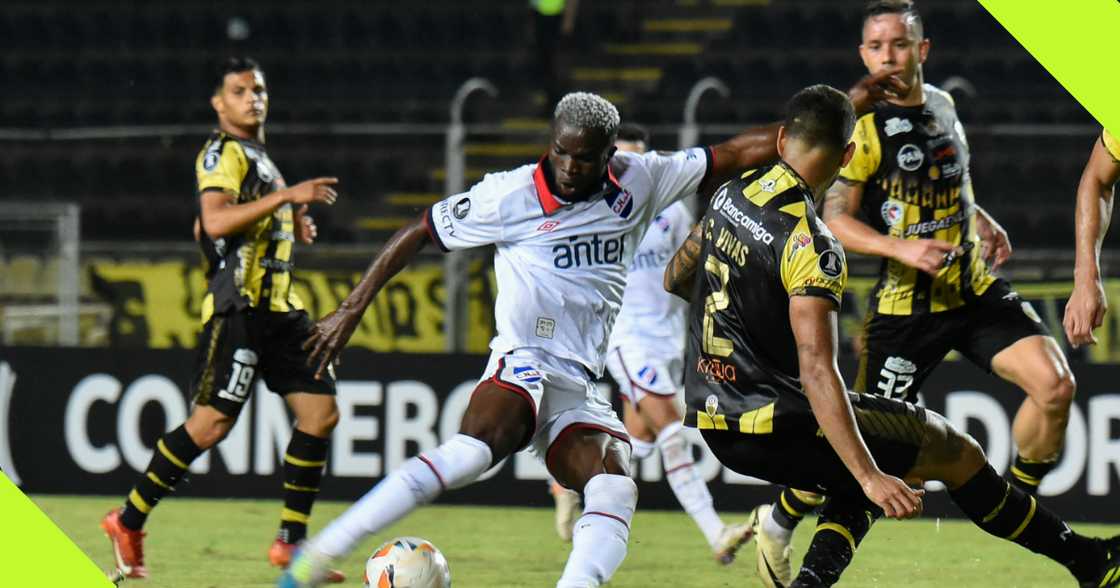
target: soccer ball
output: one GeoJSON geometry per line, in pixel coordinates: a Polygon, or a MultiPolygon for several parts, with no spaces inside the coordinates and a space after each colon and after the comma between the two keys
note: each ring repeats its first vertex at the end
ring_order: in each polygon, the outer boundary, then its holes
{"type": "Polygon", "coordinates": [[[366,588],[450,588],[451,584],[449,566],[443,554],[429,541],[414,537],[400,537],[388,541],[375,550],[366,563],[364,580],[366,588]]]}

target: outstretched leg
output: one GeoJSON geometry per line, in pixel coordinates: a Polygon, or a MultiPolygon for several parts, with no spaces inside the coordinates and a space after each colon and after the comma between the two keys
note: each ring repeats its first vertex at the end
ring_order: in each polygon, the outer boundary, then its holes
{"type": "Polygon", "coordinates": [[[316,586],[322,584],[330,562],[350,552],[359,541],[399,520],[416,508],[431,501],[443,491],[471,484],[494,463],[510,455],[526,443],[534,430],[535,415],[531,397],[509,389],[490,379],[480,384],[473,394],[463,419],[459,433],[436,448],[408,460],[398,469],[388,475],[342,515],[327,526],[292,563],[287,574],[281,578],[279,586],[295,587],[316,586]]]}

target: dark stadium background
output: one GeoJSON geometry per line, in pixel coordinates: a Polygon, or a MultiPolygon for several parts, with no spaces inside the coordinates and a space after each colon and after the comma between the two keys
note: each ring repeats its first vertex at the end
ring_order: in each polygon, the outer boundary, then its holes
{"type": "MultiPolygon", "coordinates": [[[[251,55],[263,65],[270,91],[268,150],[289,183],[321,175],[339,176],[342,196],[336,207],[315,210],[321,243],[297,252],[297,275],[313,315],[332,310],[379,246],[394,230],[444,194],[449,165],[445,152],[452,96],[469,77],[487,78],[499,94],[474,93],[465,103],[465,183],[470,185],[484,173],[535,161],[545,148],[548,85],[535,50],[536,27],[527,0],[161,2],[11,1],[0,9],[0,215],[17,204],[75,203],[81,206],[80,261],[81,345],[108,348],[85,357],[15,347],[57,344],[50,308],[58,299],[57,250],[52,234],[0,221],[0,359],[48,371],[67,388],[36,390],[26,372],[16,383],[29,393],[51,395],[48,431],[58,429],[72,382],[98,369],[114,375],[125,389],[149,370],[167,376],[184,394],[199,301],[198,252],[190,236],[195,207],[194,160],[216,119],[209,103],[216,64],[231,54],[251,55]],[[128,354],[131,348],[151,348],[163,354],[149,364],[132,364],[150,353],[128,354]]],[[[600,92],[617,104],[624,118],[651,127],[656,149],[678,148],[687,95],[697,81],[712,75],[728,87],[728,96],[706,92],[696,112],[700,142],[716,142],[746,126],[778,120],[784,100],[801,87],[821,81],[845,89],[865,73],[857,54],[862,0],[582,0],[573,34],[559,40],[558,87],[600,92]]],[[[919,0],[927,34],[933,41],[925,80],[953,91],[972,147],[972,175],[978,200],[1008,229],[1016,253],[1002,274],[1012,279],[1060,339],[1061,313],[1072,282],[1074,190],[1100,125],[976,2],[971,0],[919,0]]],[[[440,256],[428,250],[419,271],[392,288],[371,308],[353,343],[365,377],[395,378],[393,361],[372,352],[441,353],[444,322],[440,256]]],[[[493,288],[484,258],[466,266],[469,352],[482,352],[488,336],[493,288]]],[[[850,359],[875,261],[853,260],[853,292],[845,297],[843,353],[850,359]]],[[[38,486],[27,491],[120,493],[135,472],[123,464],[109,476],[88,476],[90,487],[38,486]]],[[[1070,352],[1073,360],[1113,361],[1118,358],[1113,312],[1100,332],[1101,346],[1070,352]]],[[[995,379],[950,365],[940,369],[947,388],[987,390],[995,379]]],[[[97,407],[90,434],[97,446],[118,442],[111,404],[97,407]]],[[[142,437],[149,445],[165,424],[157,404],[143,410],[142,437]]],[[[28,479],[34,478],[35,453],[25,445],[14,460],[28,479]]],[[[1110,388],[1109,371],[1093,368],[1081,389],[1110,388]]],[[[59,438],[51,440],[60,461],[72,468],[59,438]]],[[[1065,504],[1108,499],[1084,499],[1080,484],[1065,504]]],[[[1117,421],[1104,420],[1105,437],[1114,439],[1117,421]]],[[[652,498],[672,505],[662,484],[652,498]]],[[[437,371],[447,365],[435,354],[426,360],[437,371]]],[[[345,496],[368,483],[350,479],[345,496]]],[[[1120,244],[1114,230],[1105,248],[1120,244]]]]}

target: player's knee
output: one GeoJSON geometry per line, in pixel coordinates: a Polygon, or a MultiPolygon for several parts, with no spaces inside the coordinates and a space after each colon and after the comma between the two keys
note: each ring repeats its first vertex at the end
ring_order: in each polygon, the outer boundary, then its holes
{"type": "Polygon", "coordinates": [[[957,456],[952,460],[946,463],[947,470],[944,482],[948,483],[952,487],[956,487],[968,480],[987,463],[986,456],[979,442],[970,435],[959,431],[950,425],[948,429],[947,444],[949,449],[948,454],[957,456]]]}
{"type": "Polygon", "coordinates": [[[336,404],[332,402],[328,407],[309,418],[307,423],[309,430],[304,431],[319,437],[329,437],[339,422],[339,412],[336,404]]]}
{"type": "Polygon", "coordinates": [[[1076,382],[1074,377],[1068,369],[1060,372],[1053,372],[1038,385],[1032,396],[1045,414],[1060,417],[1067,416],[1076,391],[1076,382]]]}
{"type": "Polygon", "coordinates": [[[520,443],[527,435],[526,428],[522,423],[500,422],[487,425],[478,421],[470,421],[464,420],[459,432],[464,435],[480,440],[488,446],[495,461],[503,459],[514,453],[518,448],[520,443]]]}
{"type": "Polygon", "coordinates": [[[236,418],[213,411],[209,411],[205,413],[197,412],[191,416],[186,425],[187,430],[192,440],[201,449],[206,450],[216,445],[226,437],[236,422],[236,418]]]}

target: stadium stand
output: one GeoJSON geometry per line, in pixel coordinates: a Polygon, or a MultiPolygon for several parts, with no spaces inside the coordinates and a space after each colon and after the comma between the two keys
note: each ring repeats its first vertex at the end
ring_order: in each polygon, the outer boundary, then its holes
{"type": "MultiPolygon", "coordinates": [[[[443,190],[443,137],[437,132],[413,136],[327,133],[327,126],[379,123],[447,124],[449,98],[466,78],[483,75],[500,89],[499,99],[472,99],[466,111],[468,122],[496,125],[497,131],[471,135],[467,151],[468,183],[485,171],[535,159],[543,144],[543,94],[536,86],[530,24],[525,0],[393,2],[352,3],[339,0],[228,4],[186,0],[173,5],[135,3],[126,11],[117,2],[9,2],[0,16],[0,84],[10,89],[0,107],[0,128],[23,132],[0,140],[7,154],[0,166],[8,188],[4,197],[78,200],[83,206],[83,236],[87,239],[187,239],[193,212],[192,163],[206,132],[182,132],[182,124],[204,129],[214,119],[208,105],[209,64],[228,53],[250,53],[265,66],[273,100],[269,126],[300,125],[301,131],[274,130],[269,149],[289,181],[326,173],[341,176],[346,198],[321,216],[322,235],[333,242],[380,240],[443,190]],[[73,128],[174,126],[147,138],[77,139],[73,128]]],[[[689,87],[702,76],[717,75],[731,87],[731,98],[705,100],[701,123],[740,125],[779,118],[782,99],[812,81],[845,87],[864,72],[854,51],[858,41],[858,9],[832,1],[696,0],[656,1],[583,2],[570,47],[579,48],[562,57],[565,87],[600,91],[618,104],[625,117],[656,127],[678,124],[689,87]]],[[[959,75],[976,87],[975,95],[960,95],[960,108],[974,147],[973,174],[980,200],[1008,226],[1016,245],[1067,246],[1072,229],[1068,206],[1082,163],[1078,158],[1050,159],[1051,152],[1085,153],[1094,121],[976,2],[926,0],[920,4],[935,53],[925,71],[931,83],[959,75]],[[1008,128],[1042,124],[1060,130],[1046,135],[1007,135],[1008,128]],[[1068,187],[1069,198],[1054,199],[1054,186],[1068,187]]],[[[654,145],[675,148],[675,134],[655,132],[654,145]]]]}

